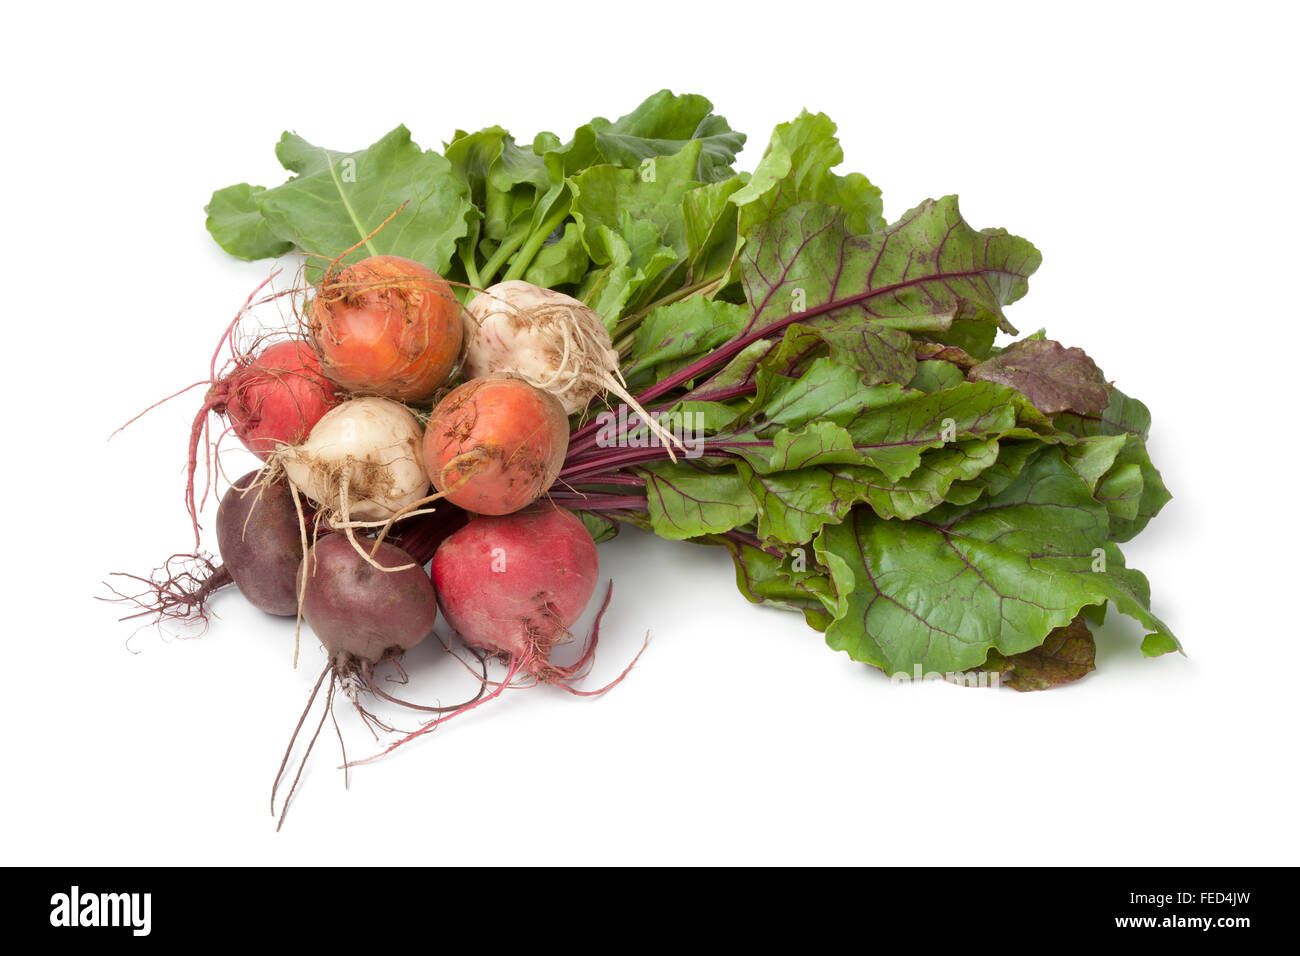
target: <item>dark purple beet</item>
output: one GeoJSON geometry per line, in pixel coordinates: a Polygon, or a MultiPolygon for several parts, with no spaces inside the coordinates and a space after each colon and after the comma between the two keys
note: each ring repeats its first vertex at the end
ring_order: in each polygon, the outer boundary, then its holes
{"type": "Polygon", "coordinates": [[[259,473],[255,471],[237,480],[221,499],[216,521],[217,542],[223,563],[241,592],[255,606],[271,614],[293,617],[297,612],[296,578],[302,557],[301,530],[289,486],[282,479],[256,488],[255,483],[259,473]]]}
{"type": "MultiPolygon", "coordinates": [[[[303,604],[303,616],[329,653],[336,672],[349,672],[359,663],[371,665],[393,658],[421,642],[432,630],[436,617],[436,598],[431,578],[419,565],[400,571],[384,571],[367,563],[344,534],[334,533],[319,539],[301,565],[308,574],[303,604]]],[[[414,563],[410,555],[385,541],[372,557],[383,567],[395,568],[414,563]]],[[[368,554],[374,541],[358,537],[357,542],[368,554]]]]}

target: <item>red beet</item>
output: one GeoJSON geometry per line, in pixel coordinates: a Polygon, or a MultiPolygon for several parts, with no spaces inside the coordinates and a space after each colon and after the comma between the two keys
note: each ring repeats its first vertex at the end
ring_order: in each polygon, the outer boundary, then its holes
{"type": "Polygon", "coordinates": [[[520,670],[547,681],[572,675],[548,663],[551,648],[568,638],[571,626],[579,619],[594,593],[599,573],[597,549],[581,520],[571,512],[550,504],[536,504],[510,515],[478,517],[443,541],[432,562],[432,577],[440,606],[448,621],[467,643],[501,654],[520,670]]]}
{"type": "Polygon", "coordinates": [[[305,438],[319,419],[345,397],[323,376],[318,359],[308,344],[300,339],[272,344],[254,357],[238,356],[234,368],[211,385],[195,418],[190,437],[186,496],[187,506],[195,527],[196,543],[198,539],[197,510],[194,499],[194,480],[197,467],[199,446],[206,428],[209,411],[227,416],[236,435],[254,453],[265,461],[280,445],[296,445],[305,438]]]}
{"type": "Polygon", "coordinates": [[[270,346],[209,389],[208,402],[216,399],[215,410],[226,413],[238,438],[262,460],[267,460],[279,446],[299,444],[324,414],[342,401],[344,396],[324,376],[316,354],[305,341],[285,341],[270,346]]]}
{"type": "Polygon", "coordinates": [[[431,721],[371,757],[349,762],[349,766],[368,762],[501,695],[521,674],[581,696],[599,695],[621,681],[639,658],[640,652],[618,677],[596,690],[580,690],[573,686],[591,662],[599,636],[599,624],[613,591],[608,589],[582,656],[573,665],[554,665],[548,658],[553,647],[566,639],[594,592],[598,574],[596,547],[580,518],[566,510],[547,502],[505,516],[479,516],[444,540],[432,561],[432,575],[441,611],[467,644],[491,651],[507,660],[507,672],[491,692],[431,721]]]}

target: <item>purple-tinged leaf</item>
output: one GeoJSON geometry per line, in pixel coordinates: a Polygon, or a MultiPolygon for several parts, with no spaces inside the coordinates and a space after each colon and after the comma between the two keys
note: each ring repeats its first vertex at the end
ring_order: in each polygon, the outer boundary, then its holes
{"type": "Polygon", "coordinates": [[[1045,339],[1028,339],[1013,344],[995,356],[973,367],[968,374],[970,380],[995,382],[1021,391],[1043,414],[1052,415],[1068,411],[1081,415],[1100,415],[1110,403],[1111,386],[1095,363],[1080,348],[1066,348],[1056,341],[1045,339]]]}

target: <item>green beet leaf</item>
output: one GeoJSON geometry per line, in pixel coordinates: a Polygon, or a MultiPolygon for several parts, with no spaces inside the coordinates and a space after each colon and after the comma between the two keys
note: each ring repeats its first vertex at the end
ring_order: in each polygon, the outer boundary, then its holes
{"type": "Polygon", "coordinates": [[[704,183],[732,178],[731,167],[746,138],[744,134],[731,130],[724,118],[713,113],[712,102],[698,94],[676,95],[665,89],[650,96],[630,113],[612,122],[598,117],[591,122],[596,147],[605,161],[633,169],[649,158],[676,154],[693,141],[701,145],[689,177],[704,183]]]}
{"type": "Polygon", "coordinates": [[[843,212],[849,232],[863,234],[878,231],[885,226],[880,190],[859,172],[842,176],[830,171],[843,161],[843,153],[835,134],[837,127],[826,114],[803,111],[794,121],[776,126],[766,151],[745,187],[734,194],[731,200],[741,211],[740,231],[745,234],[757,223],[774,217],[795,204],[808,201],[839,207],[843,212]]]}
{"type": "MultiPolygon", "coordinates": [[[[846,229],[843,212],[829,206],[804,202],[790,207],[782,216],[758,226],[747,238],[741,269],[746,298],[754,312],[747,332],[756,332],[795,316],[799,322],[826,314],[848,315],[860,321],[948,329],[932,333],[938,341],[950,341],[957,326],[979,328],[990,344],[997,328],[1014,332],[1001,309],[1027,292],[1027,280],[1041,260],[1031,243],[1000,230],[975,231],[961,219],[955,196],[921,204],[882,232],[855,236],[846,229]]],[[[964,332],[952,343],[972,352],[971,336],[964,332]]]]}
{"type": "Polygon", "coordinates": [[[636,332],[635,358],[623,365],[624,374],[631,384],[643,373],[665,365],[673,366],[706,353],[734,337],[746,323],[749,313],[744,307],[726,302],[718,302],[697,296],[657,308],[647,315],[636,332]]]}
{"type": "Polygon", "coordinates": [[[440,273],[446,272],[460,240],[479,216],[465,181],[444,157],[417,147],[404,125],[398,127],[369,148],[351,153],[334,152],[314,146],[295,134],[284,133],[276,152],[285,168],[298,174],[283,185],[270,189],[251,189],[242,209],[228,204],[229,192],[220,190],[209,205],[208,231],[232,253],[248,259],[283,249],[286,243],[310,255],[309,279],[319,274],[324,262],[359,244],[347,261],[380,254],[400,255],[421,262],[440,273]],[[265,227],[254,229],[248,220],[255,202],[265,227]],[[396,216],[378,233],[366,238],[396,212],[396,216]],[[278,246],[266,240],[268,233],[280,240],[278,246]]]}
{"type": "Polygon", "coordinates": [[[752,602],[803,613],[808,625],[823,632],[832,620],[824,607],[831,594],[829,580],[814,563],[808,548],[792,548],[788,553],[766,551],[744,540],[721,537],[712,542],[725,546],[731,554],[735,564],[737,585],[742,594],[752,602]]]}
{"type": "Polygon", "coordinates": [[[889,672],[911,672],[915,665],[938,672],[959,672],[983,664],[991,648],[1003,655],[1019,654],[1040,646],[1053,629],[1066,625],[1086,606],[1110,602],[1176,649],[1176,643],[1166,627],[1150,613],[1148,589],[1144,577],[1124,567],[1121,553],[1108,541],[1109,521],[1106,505],[1096,501],[1058,448],[1048,448],[1026,465],[1017,478],[998,494],[966,506],[947,505],[910,522],[887,521],[860,507],[844,523],[827,527],[817,541],[817,555],[835,584],[834,623],[826,630],[829,645],[889,672]]]}
{"type": "Polygon", "coordinates": [[[292,250],[294,244],[277,236],[261,213],[260,198],[266,189],[244,183],[217,190],[205,208],[207,213],[206,228],[221,247],[231,255],[247,260],[276,257],[292,250]]]}
{"type": "Polygon", "coordinates": [[[734,469],[713,470],[695,461],[680,461],[675,464],[665,462],[643,468],[647,484],[648,513],[655,533],[667,539],[680,540],[729,531],[751,522],[757,513],[755,503],[734,469]]]}

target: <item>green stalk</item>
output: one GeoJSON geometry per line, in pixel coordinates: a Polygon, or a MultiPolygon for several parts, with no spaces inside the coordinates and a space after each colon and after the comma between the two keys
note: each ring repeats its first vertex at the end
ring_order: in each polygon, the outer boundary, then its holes
{"type": "Polygon", "coordinates": [[[610,264],[602,268],[598,277],[589,289],[582,295],[581,300],[584,304],[590,307],[592,302],[596,297],[609,275],[610,264]]]}
{"type": "Polygon", "coordinates": [[[680,288],[658,299],[623,318],[616,326],[612,334],[616,349],[621,352],[632,341],[631,336],[647,315],[657,308],[675,303],[699,293],[708,293],[717,291],[726,274],[724,273],[709,277],[691,285],[680,288]]]}
{"type": "Polygon", "coordinates": [[[461,249],[460,258],[465,270],[468,283],[480,289],[483,287],[479,273],[475,264],[477,244],[480,230],[480,223],[476,220],[472,232],[466,245],[461,249]]]}
{"type": "Polygon", "coordinates": [[[566,198],[552,215],[548,218],[530,235],[504,277],[505,281],[522,278],[538,252],[550,234],[566,220],[569,214],[572,198],[566,198]]]}
{"type": "Polygon", "coordinates": [[[486,283],[491,283],[497,272],[524,242],[529,237],[522,230],[518,233],[506,238],[496,252],[486,263],[480,273],[480,287],[484,287],[486,283]]]}

